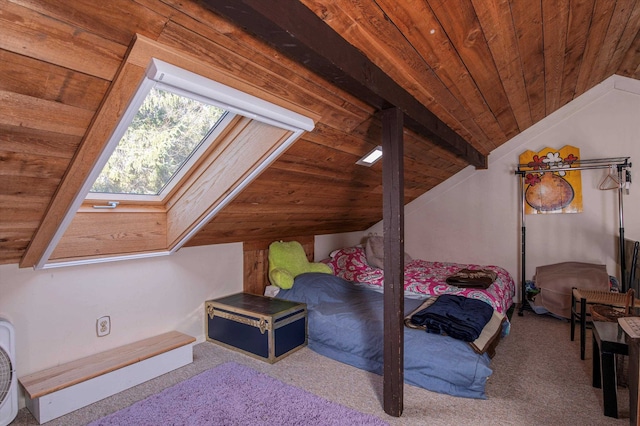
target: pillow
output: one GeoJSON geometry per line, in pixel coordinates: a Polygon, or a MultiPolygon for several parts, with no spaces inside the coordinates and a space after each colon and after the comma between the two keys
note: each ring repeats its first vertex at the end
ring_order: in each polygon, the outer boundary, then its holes
{"type": "MultiPolygon", "coordinates": [[[[371,236],[367,238],[365,249],[367,262],[370,266],[382,269],[384,268],[384,240],[382,236],[371,236]]],[[[404,256],[404,261],[405,265],[413,260],[405,251],[404,256]]]]}
{"type": "Polygon", "coordinates": [[[354,280],[354,274],[371,269],[366,260],[365,252],[363,247],[355,246],[357,247],[348,247],[337,250],[331,253],[331,258],[328,263],[335,274],[347,280],[352,281],[354,280]]]}
{"type": "Polygon", "coordinates": [[[372,236],[367,239],[365,247],[365,251],[367,262],[370,266],[383,269],[384,265],[384,242],[383,237],[376,236],[372,236]]]}

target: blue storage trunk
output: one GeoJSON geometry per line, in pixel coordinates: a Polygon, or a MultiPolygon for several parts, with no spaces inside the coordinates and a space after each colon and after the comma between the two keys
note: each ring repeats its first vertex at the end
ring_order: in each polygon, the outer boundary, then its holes
{"type": "Polygon", "coordinates": [[[271,363],[275,362],[307,344],[307,315],[306,304],[245,293],[240,293],[205,302],[207,340],[245,354],[271,363]]]}

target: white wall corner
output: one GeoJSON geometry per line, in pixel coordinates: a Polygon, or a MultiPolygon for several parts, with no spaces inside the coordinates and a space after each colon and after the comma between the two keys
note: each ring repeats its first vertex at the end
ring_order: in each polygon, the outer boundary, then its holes
{"type": "MultiPolygon", "coordinates": [[[[612,91],[619,90],[640,95],[640,81],[617,75],[613,75],[537,123],[526,129],[491,152],[488,158],[489,168],[500,160],[506,157],[513,159],[514,166],[513,171],[515,173],[516,160],[526,144],[531,140],[543,134],[612,91]]],[[[408,215],[435,201],[441,196],[453,190],[459,185],[477,174],[486,171],[476,169],[472,166],[469,166],[459,172],[410,203],[405,208],[405,214],[408,215]]],[[[381,222],[370,228],[371,230],[381,228],[381,222]]]]}
{"type": "Polygon", "coordinates": [[[640,95],[640,81],[638,80],[627,77],[617,75],[613,75],[610,79],[612,79],[614,83],[614,89],[623,91],[638,95],[640,95]]]}

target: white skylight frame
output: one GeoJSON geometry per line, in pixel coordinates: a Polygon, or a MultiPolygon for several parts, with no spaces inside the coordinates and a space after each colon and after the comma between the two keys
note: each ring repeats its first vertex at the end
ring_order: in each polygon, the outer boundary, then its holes
{"type": "MultiPolygon", "coordinates": [[[[314,130],[315,122],[310,118],[244,92],[152,57],[145,76],[93,168],[74,200],[61,223],[34,269],[44,269],[138,258],[168,255],[177,251],[196,233],[200,230],[224,207],[306,131],[314,130]],[[157,83],[169,86],[178,93],[182,91],[189,96],[211,103],[234,114],[241,115],[277,127],[290,131],[291,135],[260,164],[208,214],[170,250],[153,252],[48,263],[50,257],[81,205],[86,199],[93,184],[101,172],[148,93],[157,83]]],[[[123,198],[110,193],[108,199],[123,198]]]]}

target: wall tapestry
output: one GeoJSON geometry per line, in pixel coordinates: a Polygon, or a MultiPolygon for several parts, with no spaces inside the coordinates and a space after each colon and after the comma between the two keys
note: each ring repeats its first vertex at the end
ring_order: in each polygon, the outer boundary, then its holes
{"type": "Polygon", "coordinates": [[[556,169],[569,167],[579,160],[579,148],[568,145],[560,149],[546,147],[537,153],[529,150],[522,153],[519,158],[521,170],[527,170],[524,178],[525,204],[525,214],[570,213],[582,213],[582,188],[580,171],[565,171],[556,169]]]}

